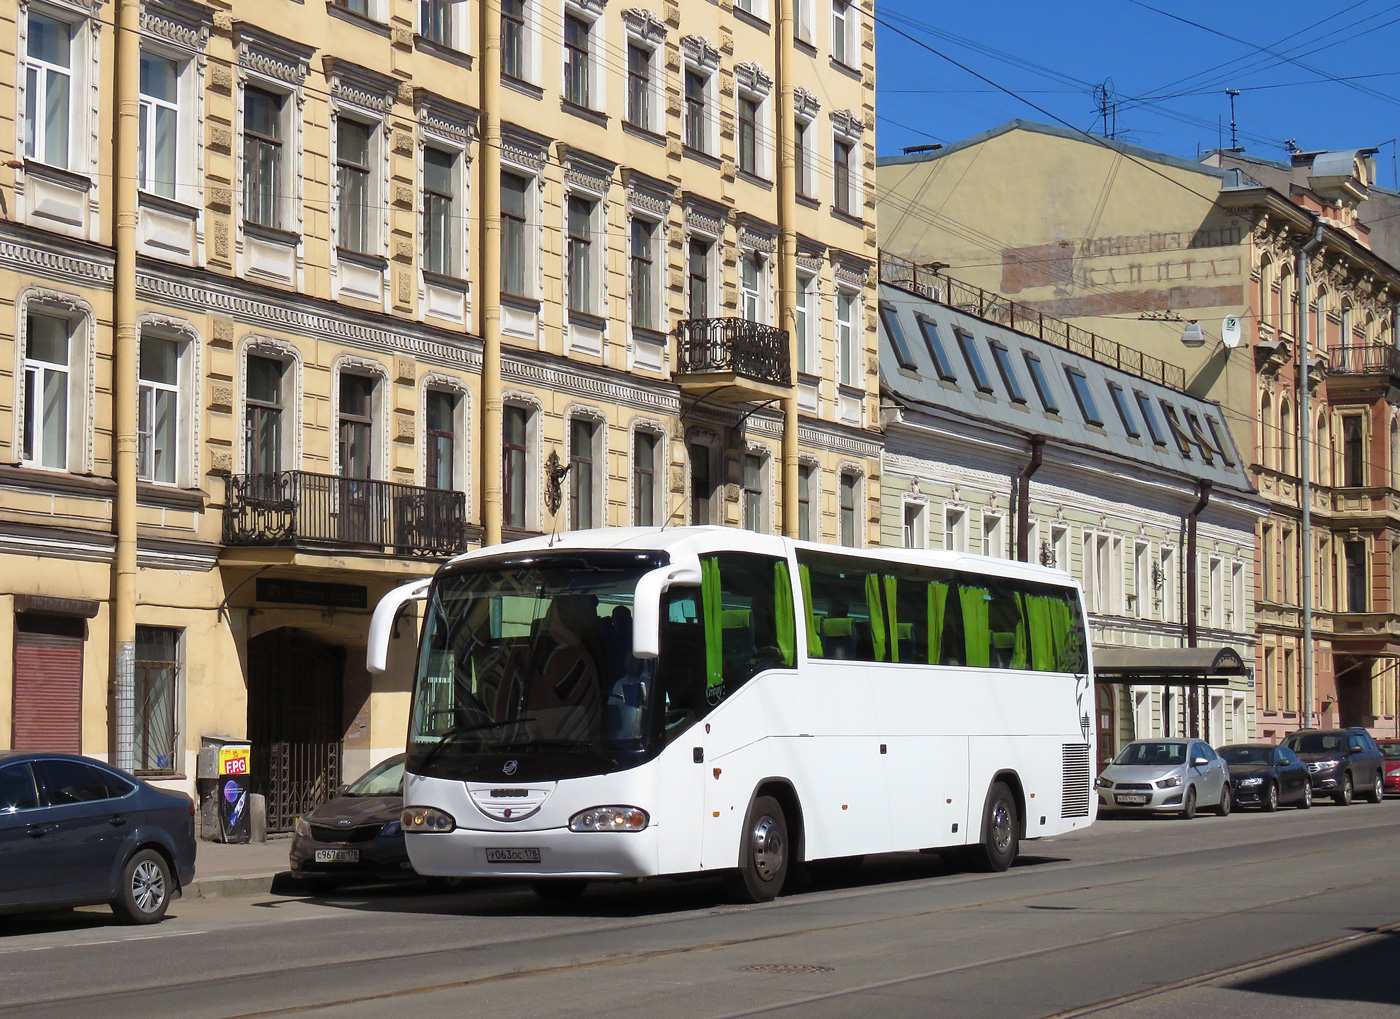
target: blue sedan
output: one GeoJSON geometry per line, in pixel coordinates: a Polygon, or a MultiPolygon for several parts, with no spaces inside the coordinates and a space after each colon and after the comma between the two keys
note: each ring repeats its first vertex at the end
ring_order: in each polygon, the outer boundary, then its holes
{"type": "Polygon", "coordinates": [[[82,756],[39,752],[0,752],[0,913],[107,903],[120,918],[141,925],[161,920],[170,903],[193,878],[196,852],[194,802],[184,794],[161,790],[117,768],[82,756]]]}

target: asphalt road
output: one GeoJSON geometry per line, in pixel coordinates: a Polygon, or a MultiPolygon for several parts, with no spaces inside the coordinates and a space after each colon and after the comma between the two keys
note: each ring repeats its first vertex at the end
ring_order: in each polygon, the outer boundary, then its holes
{"type": "Polygon", "coordinates": [[[912,854],[868,859],[853,876],[825,879],[762,907],[726,905],[718,882],[707,880],[596,888],[571,904],[544,903],[523,887],[503,885],[447,895],[402,889],[357,889],[323,899],[279,898],[177,901],[167,922],[153,928],[124,928],[102,909],[0,919],[0,1014],[104,1019],[267,1016],[376,1017],[392,1014],[511,1017],[803,1017],[964,1017],[1010,1019],[1091,1014],[1126,1019],[1202,1016],[1290,1018],[1400,1016],[1400,800],[1383,803],[1180,820],[1105,821],[1072,838],[1025,844],[1021,862],[1004,876],[950,870],[936,855],[912,854]]]}

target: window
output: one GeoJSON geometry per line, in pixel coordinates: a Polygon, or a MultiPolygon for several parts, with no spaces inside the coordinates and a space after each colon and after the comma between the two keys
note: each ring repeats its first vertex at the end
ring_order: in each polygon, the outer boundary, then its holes
{"type": "Polygon", "coordinates": [[[243,150],[244,218],[247,223],[279,229],[282,225],[283,106],[287,97],[249,86],[244,91],[244,139],[243,150]]]}
{"type": "Polygon", "coordinates": [[[768,316],[767,312],[766,283],[767,266],[764,256],[758,252],[749,252],[744,254],[741,260],[741,297],[740,316],[751,322],[765,322],[768,316]]]}
{"type": "Polygon", "coordinates": [[[1051,560],[1049,566],[1068,572],[1071,567],[1069,552],[1069,528],[1062,526],[1051,526],[1050,546],[1051,560]]]}
{"type": "Polygon", "coordinates": [[[755,98],[740,95],[738,102],[738,167],[740,171],[752,174],[758,174],[758,119],[759,103],[755,98]]]}
{"type": "Polygon", "coordinates": [[[1347,415],[1342,417],[1343,442],[1343,463],[1344,487],[1363,487],[1366,483],[1364,428],[1363,419],[1357,415],[1347,415]]]}
{"type": "Polygon", "coordinates": [[[420,34],[426,39],[439,45],[450,46],[455,45],[453,8],[457,0],[420,0],[420,34]]]}
{"type": "Polygon", "coordinates": [[[993,392],[992,383],[975,345],[974,337],[964,329],[955,326],[954,334],[977,389],[982,392],[989,393],[993,392]]]}
{"type": "Polygon", "coordinates": [[[944,549],[948,551],[967,552],[966,514],[965,510],[954,508],[945,508],[944,549]]]}
{"type": "Polygon", "coordinates": [[[1344,553],[1347,572],[1346,582],[1347,586],[1347,611],[1353,613],[1363,613],[1368,611],[1368,586],[1366,546],[1365,541],[1346,541],[1344,545],[1344,553]]]}
{"type": "Polygon", "coordinates": [[[246,368],[245,455],[244,460],[245,469],[251,474],[268,474],[280,472],[283,468],[283,415],[284,403],[283,386],[285,365],[280,359],[258,356],[248,356],[246,368]]]}
{"type": "Polygon", "coordinates": [[[795,340],[797,347],[798,373],[812,373],[820,368],[816,345],[820,317],[816,309],[817,295],[817,277],[799,273],[794,312],[795,320],[795,340]]]}
{"type": "Polygon", "coordinates": [[[521,81],[528,77],[529,67],[527,47],[528,43],[526,20],[526,0],[500,0],[501,24],[502,74],[521,81]]]}
{"type": "Polygon", "coordinates": [[[1161,399],[1160,405],[1166,417],[1172,435],[1182,456],[1189,459],[1191,447],[1189,437],[1181,424],[1174,407],[1161,399]]]}
{"type": "Polygon", "coordinates": [[[586,529],[594,527],[597,522],[595,518],[597,486],[595,476],[595,469],[598,457],[596,447],[600,431],[597,421],[576,417],[570,421],[570,435],[569,506],[571,526],[575,529],[586,529]]]}
{"type": "Polygon", "coordinates": [[[853,48],[852,41],[854,14],[847,0],[832,0],[831,37],[831,54],[833,59],[842,64],[850,65],[853,48]]]}
{"type": "Polygon", "coordinates": [[[658,519],[658,504],[661,488],[657,483],[658,461],[660,436],[653,432],[638,430],[634,435],[633,476],[634,525],[644,527],[655,526],[658,519]]]}
{"type": "Polygon", "coordinates": [[[30,9],[27,20],[24,143],[26,157],[60,168],[69,168],[71,127],[70,122],[71,94],[73,90],[74,26],[30,9]]]}
{"type": "Polygon", "coordinates": [[[566,100],[579,106],[587,107],[591,106],[590,69],[591,24],[574,14],[566,14],[564,20],[564,96],[566,100]]]}
{"type": "Polygon", "coordinates": [[[1198,449],[1203,460],[1208,464],[1213,462],[1214,454],[1214,447],[1211,440],[1207,438],[1198,417],[1195,412],[1189,409],[1183,409],[1192,440],[1198,449]]]}
{"type": "Polygon", "coordinates": [[[338,209],[338,247],[354,252],[369,253],[374,246],[370,235],[371,189],[371,125],[340,117],[336,126],[337,150],[336,165],[338,209]]]}
{"type": "Polygon", "coordinates": [[[656,331],[659,327],[660,319],[656,273],[656,253],[658,225],[652,221],[635,217],[631,220],[630,269],[630,298],[633,326],[656,331]]]}
{"type": "Polygon", "coordinates": [[[177,182],[179,108],[178,103],[179,66],[174,60],[143,50],[140,55],[140,92],[138,142],[138,188],[173,200],[177,182]]]}
{"type": "Polygon", "coordinates": [[[72,379],[70,370],[72,325],[67,319],[31,313],[26,318],[21,461],[37,466],[62,470],[68,467],[70,417],[72,379]]]}
{"type": "Polygon", "coordinates": [[[710,241],[692,236],[688,241],[687,256],[687,303],[688,319],[697,320],[710,318],[710,286],[709,281],[711,253],[713,246],[710,241]]]}
{"type": "Polygon", "coordinates": [[[1150,568],[1148,564],[1150,548],[1146,543],[1135,543],[1133,554],[1133,573],[1128,606],[1130,613],[1140,618],[1146,618],[1148,613],[1145,596],[1151,585],[1150,568]]]}
{"type": "Polygon", "coordinates": [[[834,206],[838,212],[853,216],[856,203],[854,197],[854,183],[851,164],[853,145],[850,141],[837,137],[834,141],[833,156],[834,180],[834,206]]]}
{"type": "Polygon", "coordinates": [[[569,311],[578,313],[596,314],[598,301],[596,294],[599,275],[595,260],[594,221],[598,202],[571,194],[567,201],[567,286],[569,311]]]}
{"type": "Polygon", "coordinates": [[[160,627],[137,626],[135,640],[134,695],[135,717],[134,745],[135,771],[140,774],[174,774],[181,770],[178,756],[177,705],[180,677],[180,630],[160,627]]]}
{"type": "Polygon", "coordinates": [[[630,41],[627,48],[628,81],[627,96],[627,122],[645,130],[654,131],[653,106],[653,58],[655,52],[630,41]]]}
{"type": "Polygon", "coordinates": [[[1241,632],[1245,631],[1245,602],[1244,573],[1242,565],[1237,562],[1231,565],[1230,623],[1235,630],[1241,632]]]}
{"type": "Polygon", "coordinates": [[[816,154],[813,143],[814,120],[797,117],[795,124],[793,138],[796,174],[795,191],[799,197],[815,200],[817,196],[816,154]]]}
{"type": "Polygon", "coordinates": [[[1153,443],[1158,446],[1166,446],[1166,436],[1157,418],[1149,398],[1144,393],[1135,390],[1135,397],[1144,422],[1153,443]]]}
{"type": "Polygon", "coordinates": [[[426,459],[425,486],[430,489],[449,490],[456,488],[455,467],[457,398],[455,394],[441,390],[429,390],[426,395],[425,417],[426,421],[425,449],[426,459]]]}
{"type": "Polygon", "coordinates": [[[506,405],[503,410],[503,485],[504,525],[522,530],[527,526],[529,518],[527,510],[527,491],[528,435],[531,413],[528,408],[516,405],[506,405]]]}
{"type": "Polygon", "coordinates": [[[981,551],[984,556],[1006,558],[1006,546],[1003,529],[1004,518],[998,514],[984,514],[982,521],[983,542],[981,551]]]}
{"type": "Polygon", "coordinates": [[[756,531],[768,531],[766,516],[766,477],[769,458],[760,454],[748,453],[744,455],[742,505],[743,527],[756,531]]]}
{"type": "Polygon", "coordinates": [[[1208,587],[1210,603],[1208,607],[1208,613],[1209,625],[1218,628],[1223,626],[1226,606],[1224,584],[1224,569],[1222,561],[1216,558],[1210,558],[1208,566],[1208,587]]]}
{"type": "Polygon", "coordinates": [[[1230,445],[1215,418],[1207,415],[1206,422],[1216,452],[1227,466],[1234,466],[1235,462],[1230,454],[1230,445]]]}
{"type": "Polygon", "coordinates": [[[369,376],[344,371],[340,374],[338,426],[338,462],[340,477],[368,480],[377,466],[373,459],[373,408],[375,392],[375,379],[369,376]]]}
{"type": "Polygon", "coordinates": [[[926,525],[927,507],[924,503],[905,502],[903,509],[903,547],[913,549],[923,549],[927,547],[927,529],[926,525]]]}
{"type": "Polygon", "coordinates": [[[1178,576],[1174,549],[1163,548],[1160,553],[1160,569],[1162,580],[1162,620],[1172,622],[1179,622],[1180,610],[1180,602],[1178,592],[1178,576]]]}
{"type": "Polygon", "coordinates": [[[369,0],[332,0],[333,5],[363,17],[369,18],[369,0]]]}
{"type": "Polygon", "coordinates": [[[456,208],[457,153],[428,146],[423,149],[423,265],[425,270],[445,276],[463,276],[461,261],[462,244],[461,217],[456,208]]]}
{"type": "Polygon", "coordinates": [[[140,340],[138,414],[138,477],[144,481],[168,484],[176,483],[180,453],[178,437],[180,424],[179,389],[180,347],[177,341],[143,334],[140,340]]]}
{"type": "Polygon", "coordinates": [[[1008,348],[998,341],[990,341],[989,345],[1003,381],[1011,398],[1012,402],[1023,404],[1027,402],[1025,394],[1015,373],[1008,348]]]}
{"type": "Polygon", "coordinates": [[[857,296],[854,292],[842,289],[836,293],[836,317],[838,380],[843,386],[861,386],[863,372],[857,361],[858,357],[855,330],[857,296]]]}
{"type": "Polygon", "coordinates": [[[1078,405],[1082,416],[1086,423],[1102,427],[1103,421],[1093,397],[1087,377],[1084,373],[1066,366],[1065,372],[1078,405]]]}
{"type": "Polygon", "coordinates": [[[880,318],[895,354],[896,360],[901,369],[915,370],[917,365],[907,341],[896,309],[892,305],[881,304],[879,310],[880,318]]]}
{"type": "Polygon", "coordinates": [[[818,511],[820,494],[817,481],[817,467],[809,463],[799,464],[798,476],[799,531],[798,536],[800,540],[813,540],[820,532],[820,526],[813,526],[814,519],[813,514],[818,511]]]}
{"type": "Polygon", "coordinates": [[[840,477],[840,544],[855,548],[859,543],[858,512],[859,476],[850,472],[843,472],[840,477]]]}
{"type": "Polygon", "coordinates": [[[709,77],[695,69],[687,68],[684,77],[684,120],[685,146],[699,152],[709,152],[708,101],[709,77]]]}
{"type": "Polygon", "coordinates": [[[717,500],[718,473],[715,463],[715,451],[705,442],[693,441],[688,444],[691,484],[691,524],[706,524],[719,523],[717,500]]]}
{"type": "Polygon", "coordinates": [[[1052,390],[1041,360],[1029,352],[1024,352],[1024,357],[1040,402],[1047,413],[1059,414],[1058,402],[1052,390]]]}
{"type": "Polygon", "coordinates": [[[701,593],[705,604],[704,616],[713,621],[706,635],[706,647],[700,655],[705,675],[705,690],[685,698],[685,702],[717,703],[761,670],[794,665],[796,621],[793,614],[791,576],[786,561],[744,553],[724,553],[701,557],[702,579],[701,593]]]}
{"type": "Polygon", "coordinates": [[[517,296],[528,296],[532,288],[529,271],[533,264],[533,258],[530,252],[528,201],[532,192],[532,182],[530,178],[511,173],[503,173],[501,190],[502,228],[502,288],[505,293],[517,296]]]}
{"type": "Polygon", "coordinates": [[[1122,424],[1126,433],[1136,439],[1140,434],[1128,403],[1126,395],[1122,387],[1112,382],[1108,382],[1107,386],[1122,424]]]}

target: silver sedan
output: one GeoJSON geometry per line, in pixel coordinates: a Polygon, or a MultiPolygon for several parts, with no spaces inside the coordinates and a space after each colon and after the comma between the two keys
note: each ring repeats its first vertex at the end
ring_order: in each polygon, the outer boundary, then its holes
{"type": "Polygon", "coordinates": [[[1198,807],[1211,806],[1219,816],[1228,815],[1232,805],[1232,792],[1225,763],[1208,744],[1199,740],[1177,739],[1136,740],[1127,745],[1097,779],[1100,813],[1173,813],[1187,819],[1194,817],[1198,807]]]}

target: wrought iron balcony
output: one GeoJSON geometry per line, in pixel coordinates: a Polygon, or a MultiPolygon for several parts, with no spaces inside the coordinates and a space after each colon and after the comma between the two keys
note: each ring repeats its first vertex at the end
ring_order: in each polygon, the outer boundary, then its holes
{"type": "Polygon", "coordinates": [[[403,556],[451,556],[467,549],[468,530],[464,493],[430,489],[382,481],[345,478],[298,471],[229,476],[226,480],[226,503],[223,521],[223,542],[230,546],[319,546],[354,547],[403,556]]]}
{"type": "Polygon", "coordinates": [[[789,340],[786,330],[741,318],[684,319],[672,330],[678,345],[673,379],[685,390],[705,393],[723,402],[747,402],[781,397],[792,387],[789,340]]]}
{"type": "Polygon", "coordinates": [[[1387,375],[1400,380],[1400,348],[1383,344],[1360,344],[1329,347],[1327,373],[1335,375],[1387,375]]]}

